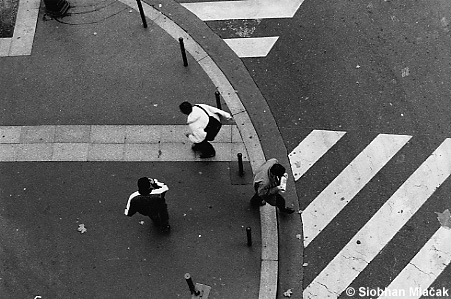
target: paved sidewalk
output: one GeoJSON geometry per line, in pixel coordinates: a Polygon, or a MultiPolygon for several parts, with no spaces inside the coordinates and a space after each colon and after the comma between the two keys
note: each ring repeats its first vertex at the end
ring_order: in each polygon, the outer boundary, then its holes
{"type": "Polygon", "coordinates": [[[43,19],[42,10],[38,22],[31,56],[0,57],[0,79],[3,86],[10,86],[1,93],[0,161],[0,173],[1,187],[0,234],[1,244],[0,297],[5,298],[99,298],[191,298],[183,275],[189,271],[194,281],[211,286],[210,298],[258,298],[261,249],[259,213],[247,205],[253,189],[248,185],[236,184],[236,153],[242,151],[246,169],[250,169],[242,139],[235,124],[225,125],[215,144],[219,155],[206,161],[196,157],[184,135],[187,130],[184,116],[178,110],[178,104],[185,100],[215,105],[215,88],[200,67],[193,62],[188,68],[183,67],[178,43],[160,28],[150,25],[148,31],[142,28],[138,13],[120,3],[119,13],[113,17],[88,25],[69,25],[43,19]],[[142,176],[156,177],[170,187],[167,197],[172,229],[170,235],[161,235],[152,225],[148,218],[138,215],[128,218],[122,214],[129,195],[136,190],[136,180],[142,176]],[[247,247],[246,226],[253,228],[253,246],[247,247]],[[84,223],[88,230],[84,235],[77,231],[78,225],[84,223]]]}
{"type": "MultiPolygon", "coordinates": [[[[280,217],[279,222],[286,235],[280,237],[284,244],[279,249],[275,209],[265,206],[258,213],[247,205],[253,191],[250,182],[250,171],[265,159],[258,137],[273,136],[263,140],[265,154],[289,165],[275,125],[265,126],[256,135],[252,123],[258,128],[268,118],[260,110],[266,103],[241,74],[243,67],[235,62],[221,65],[234,82],[233,87],[211,58],[188,36],[183,35],[189,54],[189,67],[183,67],[177,37],[184,31],[164,16],[147,8],[149,28],[143,30],[138,12],[119,1],[101,8],[88,1],[70,1],[76,14],[58,21],[43,18],[43,5],[38,19],[31,56],[0,57],[0,78],[2,85],[10,87],[0,95],[0,156],[0,175],[1,185],[9,185],[1,193],[0,202],[5,207],[0,213],[1,228],[0,233],[6,255],[1,261],[4,270],[19,264],[18,272],[0,272],[1,297],[25,298],[29,296],[83,298],[190,297],[182,274],[190,271],[195,281],[212,286],[211,298],[273,298],[291,286],[297,299],[302,251],[291,244],[299,230],[299,218],[280,217]],[[225,126],[216,144],[218,156],[207,161],[197,158],[176,132],[184,127],[185,117],[178,110],[178,104],[185,100],[213,105],[216,87],[223,96],[223,108],[233,113],[236,123],[225,126]],[[168,196],[173,232],[168,236],[157,235],[144,217],[122,218],[122,208],[140,176],[153,176],[168,184],[173,197],[168,196]],[[243,152],[247,176],[236,179],[236,152],[243,152]],[[254,243],[250,249],[245,245],[245,226],[253,227],[254,243]],[[75,228],[82,221],[88,228],[88,233],[80,235],[75,228]],[[245,96],[248,105],[244,108],[234,89],[245,96]],[[281,276],[278,276],[279,250],[283,253],[281,276]],[[277,289],[278,277],[283,279],[277,289]],[[54,255],[44,254],[53,249],[54,255]],[[187,217],[193,210],[195,217],[187,217]]],[[[175,2],[164,1],[162,6],[153,4],[179,23],[196,29],[195,38],[211,54],[221,50],[210,36],[203,35],[202,27],[175,2]]],[[[294,187],[287,193],[296,206],[294,187]]]]}

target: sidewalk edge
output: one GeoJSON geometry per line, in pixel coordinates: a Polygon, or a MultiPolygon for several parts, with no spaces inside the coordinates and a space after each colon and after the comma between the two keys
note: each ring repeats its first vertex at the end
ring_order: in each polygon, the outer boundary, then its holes
{"type": "MultiPolygon", "coordinates": [[[[217,65],[196,41],[184,30],[169,18],[148,4],[143,3],[145,8],[145,14],[149,16],[153,22],[165,31],[175,39],[182,37],[185,41],[185,48],[196,60],[218,89],[222,96],[235,120],[243,139],[253,171],[265,162],[265,156],[257,134],[249,116],[228,79],[217,65]]],[[[265,206],[260,209],[261,218],[266,220],[261,222],[262,240],[262,258],[260,280],[259,299],[272,299],[276,298],[277,291],[278,263],[278,245],[277,222],[276,212],[274,207],[265,206]]],[[[128,0],[119,0],[123,3],[135,9],[137,5],[128,0]]]]}

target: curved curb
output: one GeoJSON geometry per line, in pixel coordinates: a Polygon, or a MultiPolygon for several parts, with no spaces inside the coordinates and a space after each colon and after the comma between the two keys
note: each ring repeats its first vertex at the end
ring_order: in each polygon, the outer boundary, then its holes
{"type": "MultiPolygon", "coordinates": [[[[181,36],[184,40],[185,48],[202,68],[211,80],[221,94],[235,120],[247,150],[251,166],[254,172],[265,160],[265,156],[256,131],[247,112],[235,90],[225,75],[203,48],[185,31],[178,25],[158,10],[143,2],[143,9],[146,16],[177,41],[181,36]]],[[[259,297],[261,299],[275,299],[277,294],[278,270],[278,242],[277,219],[275,207],[266,205],[260,208],[261,228],[262,249],[259,297]]],[[[118,0],[127,5],[138,11],[137,3],[131,0],[118,0]]]]}

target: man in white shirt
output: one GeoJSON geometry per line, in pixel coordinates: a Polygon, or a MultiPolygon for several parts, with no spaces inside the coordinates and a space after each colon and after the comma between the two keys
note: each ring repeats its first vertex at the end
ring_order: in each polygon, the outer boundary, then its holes
{"type": "Polygon", "coordinates": [[[221,116],[228,120],[232,119],[232,117],[229,113],[214,107],[204,104],[199,104],[193,105],[188,102],[182,102],[179,107],[181,112],[188,116],[187,121],[191,132],[185,135],[194,143],[192,149],[200,152],[200,158],[210,158],[215,156],[215,151],[212,145],[208,141],[213,141],[221,127],[220,116],[221,116]]]}

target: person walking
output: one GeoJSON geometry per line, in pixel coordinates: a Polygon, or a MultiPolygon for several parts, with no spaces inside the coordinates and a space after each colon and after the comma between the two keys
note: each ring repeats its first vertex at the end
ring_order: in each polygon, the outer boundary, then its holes
{"type": "Polygon", "coordinates": [[[169,218],[165,196],[166,192],[170,189],[163,183],[158,181],[158,180],[146,177],[143,177],[138,180],[138,191],[131,194],[128,200],[125,211],[125,215],[131,217],[137,212],[150,218],[156,226],[160,227],[163,232],[167,232],[170,230],[170,226],[168,222],[169,218]]]}
{"type": "Polygon", "coordinates": [[[250,201],[253,206],[258,206],[265,205],[267,201],[270,205],[278,207],[281,212],[289,214],[293,213],[295,209],[285,206],[286,202],[281,193],[285,192],[286,180],[288,176],[284,167],[280,164],[279,164],[277,159],[274,158],[267,161],[259,167],[254,177],[253,183],[255,194],[250,201]]]}
{"type": "Polygon", "coordinates": [[[200,158],[210,158],[215,156],[215,148],[208,142],[214,140],[222,126],[220,118],[221,116],[228,120],[232,120],[232,116],[229,113],[214,107],[204,104],[199,104],[193,105],[189,102],[185,101],[179,105],[180,111],[187,116],[187,123],[191,131],[185,135],[193,142],[192,150],[200,152],[200,158]]]}

